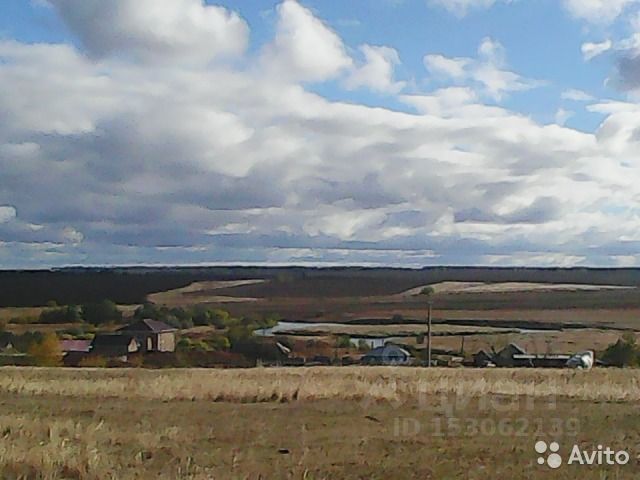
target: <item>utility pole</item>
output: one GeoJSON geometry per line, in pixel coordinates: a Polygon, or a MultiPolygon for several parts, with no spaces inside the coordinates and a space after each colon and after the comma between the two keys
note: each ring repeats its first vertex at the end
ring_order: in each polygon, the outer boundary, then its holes
{"type": "Polygon", "coordinates": [[[432,297],[435,292],[434,287],[428,286],[421,290],[420,294],[426,297],[428,309],[427,322],[427,367],[431,367],[432,353],[432,297]]]}
{"type": "Polygon", "coordinates": [[[432,362],[431,364],[432,354],[432,302],[430,297],[428,297],[428,317],[427,340],[427,366],[431,368],[432,362]]]}

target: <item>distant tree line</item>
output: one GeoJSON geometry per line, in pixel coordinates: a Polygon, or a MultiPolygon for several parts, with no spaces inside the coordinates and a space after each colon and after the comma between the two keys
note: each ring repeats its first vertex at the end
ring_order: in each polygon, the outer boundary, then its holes
{"type": "Polygon", "coordinates": [[[48,324],[77,323],[84,322],[94,325],[98,325],[121,322],[123,317],[121,312],[113,301],[109,300],[103,300],[96,303],[87,303],[80,306],[72,305],[50,308],[42,311],[39,318],[39,323],[48,324]]]}

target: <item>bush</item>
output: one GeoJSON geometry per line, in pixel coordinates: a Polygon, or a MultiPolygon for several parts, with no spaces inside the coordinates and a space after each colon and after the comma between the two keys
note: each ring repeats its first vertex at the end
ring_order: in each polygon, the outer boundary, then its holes
{"type": "Polygon", "coordinates": [[[339,348],[348,348],[352,347],[351,338],[347,335],[340,335],[336,340],[336,346],[339,348]]]}
{"type": "Polygon", "coordinates": [[[226,336],[221,335],[217,335],[207,339],[207,342],[213,350],[219,351],[222,350],[228,350],[231,348],[231,344],[229,340],[226,336]]]}
{"type": "Polygon", "coordinates": [[[640,365],[640,349],[637,344],[634,334],[630,333],[625,333],[616,343],[609,346],[602,355],[602,360],[607,364],[618,367],[635,366],[640,365]]]}
{"type": "Polygon", "coordinates": [[[73,323],[81,322],[82,320],[80,309],[74,305],[68,305],[70,306],[42,311],[39,317],[39,323],[48,324],[73,323]]]}
{"type": "Polygon", "coordinates": [[[236,325],[229,328],[227,332],[227,337],[230,343],[231,348],[235,348],[237,344],[250,342],[253,338],[253,329],[249,327],[242,325],[236,325]]]}
{"type": "Polygon", "coordinates": [[[214,325],[222,329],[223,323],[221,319],[229,314],[218,310],[211,310],[202,306],[198,306],[188,309],[177,307],[173,308],[159,307],[155,304],[147,303],[135,309],[134,317],[140,319],[147,318],[161,321],[179,329],[186,329],[191,328],[195,325],[214,325]]]}
{"type": "Polygon", "coordinates": [[[128,362],[129,365],[134,368],[141,368],[144,364],[144,359],[143,355],[139,354],[140,355],[134,355],[129,357],[128,362]]]}
{"type": "Polygon", "coordinates": [[[361,352],[366,352],[370,350],[370,345],[366,340],[362,339],[361,338],[358,342],[358,350],[361,352]]]}
{"type": "Polygon", "coordinates": [[[81,359],[77,366],[82,367],[106,368],[108,364],[107,358],[101,356],[95,355],[88,355],[81,359]]]}
{"type": "Polygon", "coordinates": [[[9,321],[10,324],[18,325],[21,324],[29,324],[38,323],[40,317],[36,317],[31,315],[32,316],[18,316],[12,317],[9,321]]]}
{"type": "Polygon", "coordinates": [[[49,333],[44,336],[41,341],[35,342],[29,347],[28,352],[37,366],[46,366],[50,367],[54,366],[58,366],[62,364],[62,357],[63,355],[58,338],[55,334],[49,333]]]}

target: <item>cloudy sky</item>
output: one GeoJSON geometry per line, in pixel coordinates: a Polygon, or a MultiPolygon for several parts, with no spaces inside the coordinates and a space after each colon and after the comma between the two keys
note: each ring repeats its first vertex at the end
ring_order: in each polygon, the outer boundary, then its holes
{"type": "Polygon", "coordinates": [[[0,7],[0,266],[6,268],[72,265],[245,263],[272,264],[632,266],[640,261],[640,0],[234,0],[2,0],[0,7]]]}

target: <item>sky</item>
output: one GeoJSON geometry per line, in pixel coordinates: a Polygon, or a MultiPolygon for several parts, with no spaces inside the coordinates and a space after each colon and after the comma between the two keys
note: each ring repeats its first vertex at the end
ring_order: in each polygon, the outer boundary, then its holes
{"type": "Polygon", "coordinates": [[[209,264],[419,266],[436,265],[640,267],[640,0],[232,0],[1,0],[0,5],[0,268],[40,268],[73,265],[205,265],[209,264]]]}

